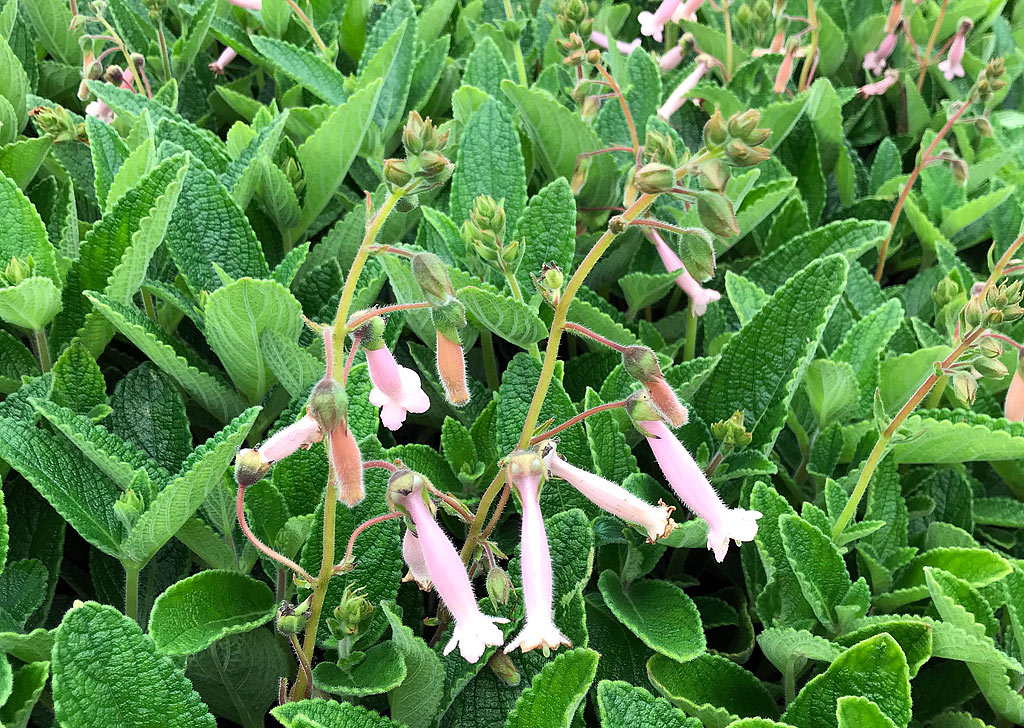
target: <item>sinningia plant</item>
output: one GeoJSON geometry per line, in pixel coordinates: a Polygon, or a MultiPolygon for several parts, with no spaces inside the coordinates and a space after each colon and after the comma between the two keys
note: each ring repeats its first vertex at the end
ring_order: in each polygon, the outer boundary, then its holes
{"type": "Polygon", "coordinates": [[[1024,223],[1023,2],[972,0],[670,0],[630,4],[599,0],[142,0],[0,0],[0,723],[6,727],[285,728],[635,728],[986,728],[1024,724],[1024,223]]]}

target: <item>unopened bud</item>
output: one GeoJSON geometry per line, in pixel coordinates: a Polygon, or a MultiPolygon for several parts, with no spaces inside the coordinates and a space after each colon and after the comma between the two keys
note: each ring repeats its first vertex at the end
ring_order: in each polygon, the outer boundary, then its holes
{"type": "Polygon", "coordinates": [[[739,139],[733,139],[726,145],[726,156],[736,166],[744,167],[755,166],[767,160],[770,156],[770,152],[766,147],[760,146],[751,146],[745,142],[739,139]]]}
{"type": "Polygon", "coordinates": [[[742,4],[736,12],[736,22],[740,25],[747,25],[753,22],[755,18],[754,13],[747,4],[742,4]]]}
{"type": "Polygon", "coordinates": [[[976,130],[981,136],[988,137],[992,137],[994,132],[992,125],[988,119],[984,117],[977,117],[974,122],[976,130]]]}
{"type": "Polygon", "coordinates": [[[601,106],[600,99],[596,96],[591,95],[584,98],[581,108],[581,116],[583,120],[589,122],[594,120],[600,110],[601,106]]]}
{"type": "Polygon", "coordinates": [[[277,629],[279,633],[286,635],[294,635],[303,633],[306,627],[308,621],[307,617],[301,614],[282,614],[277,619],[277,629]]]}
{"type": "Polygon", "coordinates": [[[678,159],[671,136],[657,132],[653,130],[648,130],[646,136],[644,147],[644,152],[648,161],[662,163],[674,168],[678,165],[678,159]]]}
{"type": "Polygon", "coordinates": [[[598,65],[601,61],[601,55],[600,51],[596,49],[593,49],[587,52],[586,57],[587,63],[594,65],[598,65]]]}
{"type": "Polygon", "coordinates": [[[967,405],[973,404],[977,391],[977,382],[973,375],[965,371],[961,370],[956,372],[952,376],[952,388],[955,396],[963,403],[967,405]]]}
{"type": "Polygon", "coordinates": [[[628,224],[624,217],[617,215],[610,218],[608,222],[608,230],[614,235],[622,234],[628,226],[628,224]]]}
{"type": "Polygon", "coordinates": [[[702,186],[706,190],[720,192],[724,192],[730,176],[729,170],[718,158],[709,160],[701,165],[699,171],[699,180],[702,186]]]}
{"type": "Polygon", "coordinates": [[[271,463],[265,461],[258,451],[251,448],[239,450],[235,458],[235,479],[237,484],[243,487],[248,487],[260,481],[270,469],[271,463]]]}
{"type": "Polygon", "coordinates": [[[704,127],[704,139],[705,145],[710,149],[716,149],[722,147],[728,140],[728,135],[727,124],[719,109],[717,107],[714,112],[704,127]]]}
{"type": "Polygon", "coordinates": [[[113,506],[115,514],[125,527],[126,532],[131,531],[141,515],[145,510],[145,504],[142,499],[132,488],[128,488],[115,502],[113,506]]]}
{"type": "Polygon", "coordinates": [[[724,195],[712,192],[704,191],[697,193],[697,208],[698,216],[702,225],[711,232],[722,237],[734,237],[740,232],[732,202],[724,195]]]}
{"type": "Polygon", "coordinates": [[[386,182],[393,187],[398,188],[405,187],[412,179],[412,173],[410,169],[409,164],[405,159],[392,158],[385,161],[383,171],[383,175],[386,182]]]}
{"type": "Polygon", "coordinates": [[[366,623],[372,616],[375,610],[373,604],[365,597],[363,588],[354,588],[349,584],[345,590],[340,603],[333,613],[334,624],[331,625],[332,631],[338,636],[352,636],[358,634],[366,623]]]}
{"type": "Polygon", "coordinates": [[[991,337],[985,337],[980,342],[978,347],[983,356],[990,358],[996,358],[1002,355],[1003,351],[1002,343],[998,340],[991,337]]]}
{"type": "Polygon", "coordinates": [[[146,60],[144,55],[140,53],[132,53],[130,57],[136,69],[142,69],[145,65],[146,60]]]}
{"type": "Polygon", "coordinates": [[[10,260],[2,274],[0,274],[0,281],[6,285],[11,286],[16,286],[26,279],[32,276],[34,271],[34,264],[32,256],[30,254],[25,261],[15,257],[10,260]]]}
{"type": "Polygon", "coordinates": [[[325,433],[331,433],[347,418],[348,399],[344,387],[334,379],[326,377],[315,385],[310,395],[308,405],[308,411],[311,416],[325,433]]]}
{"type": "Polygon", "coordinates": [[[977,371],[984,377],[995,379],[1001,379],[1005,377],[1009,374],[1008,368],[997,358],[990,358],[983,356],[975,359],[972,364],[977,371]]]}
{"type": "Polygon", "coordinates": [[[964,186],[967,184],[969,176],[969,168],[967,162],[958,158],[951,161],[950,165],[953,178],[957,185],[964,186]]]}
{"type": "Polygon", "coordinates": [[[509,656],[499,649],[495,651],[488,661],[488,667],[503,684],[510,687],[518,685],[521,679],[521,675],[513,662],[509,656]]]}
{"type": "Polygon", "coordinates": [[[507,604],[513,591],[513,586],[511,580],[506,572],[501,568],[497,566],[493,566],[487,573],[486,584],[486,589],[489,597],[495,607],[507,604]]]}
{"type": "Polygon", "coordinates": [[[960,294],[960,286],[948,276],[939,281],[932,292],[932,298],[936,305],[941,308],[953,301],[960,294]]]}
{"type": "Polygon", "coordinates": [[[747,446],[752,441],[752,433],[746,431],[743,411],[737,410],[729,419],[717,422],[711,425],[712,435],[722,443],[723,449],[740,450],[747,446]]]}
{"type": "Polygon", "coordinates": [[[423,178],[431,180],[440,175],[447,169],[450,163],[448,159],[441,153],[435,150],[428,150],[419,155],[420,170],[420,174],[423,178]]]}
{"type": "Polygon", "coordinates": [[[431,133],[428,129],[428,125],[416,111],[411,111],[408,118],[407,122],[403,128],[402,141],[408,155],[415,156],[423,152],[427,147],[428,137],[431,133]]]}
{"type": "Polygon", "coordinates": [[[730,135],[743,139],[751,132],[755,130],[760,120],[760,112],[756,110],[753,109],[742,112],[738,112],[730,117],[727,126],[728,131],[730,135]]]}
{"type": "Polygon", "coordinates": [[[974,296],[968,300],[963,312],[965,322],[968,328],[973,328],[979,326],[983,321],[985,314],[984,305],[979,296],[974,296]]]}
{"type": "Polygon", "coordinates": [[[438,305],[446,303],[454,296],[454,290],[448,275],[446,267],[439,257],[432,253],[422,252],[413,256],[411,263],[412,272],[422,292],[433,304],[438,305]]]}
{"type": "Polygon", "coordinates": [[[635,175],[634,182],[638,190],[645,194],[662,194],[670,191],[675,186],[675,174],[673,169],[666,164],[658,163],[649,163],[640,168],[635,175]]]}
{"type": "Polygon", "coordinates": [[[646,346],[634,345],[625,348],[622,353],[623,365],[626,372],[634,379],[643,383],[650,382],[663,376],[657,357],[653,350],[646,346]]]}

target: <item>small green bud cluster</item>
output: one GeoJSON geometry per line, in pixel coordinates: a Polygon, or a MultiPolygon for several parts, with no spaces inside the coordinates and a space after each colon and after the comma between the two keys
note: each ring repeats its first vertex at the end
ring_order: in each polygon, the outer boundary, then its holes
{"type": "MultiPolygon", "coordinates": [[[[557,45],[566,65],[575,67],[583,65],[588,59],[584,38],[588,39],[593,31],[594,20],[589,15],[589,8],[586,0],[562,0],[556,8],[556,23],[558,27],[559,35],[557,45]]],[[[599,61],[600,56],[599,52],[595,52],[599,61]]]]}
{"type": "Polygon", "coordinates": [[[564,276],[560,267],[553,262],[549,262],[543,264],[539,274],[531,272],[530,274],[535,286],[541,294],[545,301],[553,307],[557,306],[560,299],[561,289],[564,284],[564,276]]]}
{"type": "Polygon", "coordinates": [[[711,426],[712,434],[720,441],[723,454],[735,450],[741,450],[751,443],[752,434],[746,430],[744,422],[744,413],[738,409],[730,418],[716,422],[711,426]]]}
{"type": "Polygon", "coordinates": [[[310,613],[310,599],[308,598],[298,605],[293,605],[287,602],[282,602],[278,609],[276,621],[277,631],[282,634],[291,636],[303,633],[306,627],[310,613]]]}
{"type": "Polygon", "coordinates": [[[340,640],[353,637],[361,633],[375,612],[375,606],[365,597],[365,591],[363,587],[353,588],[352,585],[347,585],[340,603],[333,611],[332,615],[327,618],[327,624],[333,636],[340,640]]]}
{"type": "Polygon", "coordinates": [[[711,150],[724,150],[724,155],[733,165],[741,167],[755,166],[768,159],[770,152],[763,144],[771,136],[771,130],[757,126],[760,121],[760,112],[754,109],[735,113],[726,121],[717,108],[704,127],[704,139],[706,147],[711,150]]]}
{"type": "Polygon", "coordinates": [[[50,137],[54,143],[70,142],[85,139],[85,124],[76,123],[70,113],[63,106],[48,107],[40,106],[33,108],[30,112],[36,126],[42,134],[50,137]]]}
{"type": "Polygon", "coordinates": [[[423,119],[417,111],[411,111],[402,133],[402,140],[406,155],[404,159],[393,158],[385,160],[383,169],[384,179],[391,188],[408,188],[415,181],[416,187],[407,191],[424,191],[444,184],[451,176],[454,166],[442,152],[448,141],[450,131],[440,132],[429,118],[423,119]],[[419,183],[425,184],[423,188],[419,190],[419,183]]]}
{"type": "Polygon", "coordinates": [[[962,323],[965,330],[1013,322],[1024,316],[1024,309],[1021,305],[1022,301],[1022,281],[1018,280],[1011,283],[1004,282],[998,285],[990,286],[980,295],[971,296],[961,315],[962,323]]]}
{"type": "Polygon", "coordinates": [[[491,196],[481,195],[476,198],[469,217],[463,224],[461,231],[462,240],[466,247],[474,250],[481,260],[500,271],[509,274],[515,274],[526,248],[517,240],[505,242],[506,219],[502,200],[496,201],[491,196]]]}
{"type": "Polygon", "coordinates": [[[0,285],[11,286],[16,286],[26,279],[32,277],[34,273],[35,267],[34,260],[30,254],[25,261],[13,256],[1,274],[0,275],[0,285]]]}
{"type": "Polygon", "coordinates": [[[645,163],[660,163],[674,169],[684,162],[687,155],[684,149],[684,157],[680,159],[671,136],[654,130],[647,130],[643,151],[645,163]]]}

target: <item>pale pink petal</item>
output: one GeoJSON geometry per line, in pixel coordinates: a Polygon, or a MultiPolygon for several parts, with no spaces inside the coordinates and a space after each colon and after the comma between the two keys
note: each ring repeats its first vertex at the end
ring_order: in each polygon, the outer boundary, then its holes
{"type": "Polygon", "coordinates": [[[659,109],[657,113],[660,118],[666,121],[680,108],[685,101],[687,96],[696,86],[710,68],[710,64],[702,57],[698,62],[695,68],[670,95],[659,109]]]}
{"type": "Polygon", "coordinates": [[[675,11],[672,16],[672,20],[677,23],[684,20],[693,22],[696,18],[696,12],[703,4],[705,0],[688,0],[684,4],[680,5],[675,11]]]}
{"type": "Polygon", "coordinates": [[[282,429],[270,438],[259,448],[259,452],[264,459],[272,463],[284,459],[299,449],[307,449],[313,444],[322,440],[322,433],[319,426],[313,418],[308,414],[296,422],[282,429]]]}
{"type": "Polygon", "coordinates": [[[381,407],[380,418],[383,425],[393,431],[398,430],[406,420],[407,412],[405,408],[398,404],[388,401],[381,407]]]}
{"type": "Polygon", "coordinates": [[[406,529],[403,539],[403,558],[409,570],[405,577],[403,577],[403,582],[410,581],[415,581],[420,589],[424,591],[432,591],[433,585],[425,561],[421,545],[418,539],[411,529],[406,529]]]}
{"type": "Polygon", "coordinates": [[[657,231],[651,228],[645,228],[645,232],[650,240],[655,244],[658,253],[667,271],[672,272],[681,269],[681,273],[676,279],[676,283],[694,302],[694,314],[699,317],[705,314],[709,304],[720,300],[721,294],[717,291],[703,287],[689,274],[680,258],[671,248],[657,231]]]}
{"type": "Polygon", "coordinates": [[[1006,394],[1005,405],[1005,416],[1008,420],[1015,421],[1024,421],[1024,380],[1018,367],[1015,371],[1012,379],[1006,394]]]}

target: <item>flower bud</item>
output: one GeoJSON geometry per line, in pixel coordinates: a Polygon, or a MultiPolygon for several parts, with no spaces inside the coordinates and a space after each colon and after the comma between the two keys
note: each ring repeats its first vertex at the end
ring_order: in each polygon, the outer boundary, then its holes
{"type": "Polygon", "coordinates": [[[415,254],[411,262],[411,268],[414,276],[423,293],[432,304],[439,305],[446,303],[454,297],[454,290],[443,262],[435,254],[425,252],[415,254]]]}
{"type": "Polygon", "coordinates": [[[654,351],[646,346],[635,345],[626,347],[622,353],[624,370],[634,379],[640,382],[647,382],[664,377],[654,351]]]}
{"type": "Polygon", "coordinates": [[[722,443],[723,449],[734,450],[740,450],[747,446],[752,440],[752,433],[746,431],[743,411],[738,410],[727,420],[721,420],[711,425],[712,435],[722,443]]]}
{"type": "Polygon", "coordinates": [[[645,194],[660,194],[668,192],[675,186],[675,174],[673,168],[661,163],[649,163],[640,168],[635,175],[634,182],[638,190],[645,194]]]}
{"type": "Polygon", "coordinates": [[[1003,352],[1003,347],[1000,341],[991,337],[985,337],[979,342],[978,347],[983,356],[991,358],[995,358],[1001,356],[1003,352]]]}
{"type": "Polygon", "coordinates": [[[1,275],[0,273],[0,283],[10,286],[15,286],[33,275],[34,267],[34,261],[30,254],[25,262],[16,257],[12,258],[1,275]]]}
{"type": "Polygon", "coordinates": [[[428,150],[419,155],[420,170],[419,175],[425,179],[431,180],[443,174],[450,164],[450,161],[441,153],[435,150],[428,150]]]}
{"type": "Polygon", "coordinates": [[[299,614],[283,614],[278,616],[277,621],[277,631],[282,634],[287,635],[295,635],[303,633],[306,627],[308,620],[306,616],[299,614]]]}
{"type": "Polygon", "coordinates": [[[701,184],[704,189],[709,191],[724,192],[730,176],[729,170],[725,166],[719,159],[711,159],[701,165],[699,169],[699,179],[701,184]]]}
{"type": "Polygon", "coordinates": [[[932,291],[932,297],[937,307],[942,308],[954,300],[960,293],[960,286],[953,280],[947,276],[940,281],[932,291]]]}
{"type": "Polygon", "coordinates": [[[505,200],[496,201],[488,195],[480,195],[475,200],[469,215],[467,223],[471,223],[476,230],[489,232],[493,234],[499,245],[504,239],[506,228],[506,218],[503,204],[505,200]]]}
{"type": "Polygon", "coordinates": [[[992,125],[988,119],[984,117],[979,117],[974,120],[975,128],[980,135],[984,137],[992,137],[994,132],[992,125]]]}
{"type": "Polygon", "coordinates": [[[341,637],[350,637],[358,634],[372,616],[375,610],[373,604],[365,597],[363,587],[353,588],[352,585],[347,585],[339,605],[333,610],[333,624],[330,625],[332,633],[341,637]]]}
{"type": "Polygon", "coordinates": [[[263,459],[258,451],[251,448],[239,450],[235,458],[235,479],[237,484],[243,487],[248,487],[260,481],[270,469],[271,464],[263,459]]]}
{"type": "Polygon", "coordinates": [[[740,25],[747,25],[753,22],[755,19],[754,13],[747,4],[742,4],[736,12],[736,22],[740,25]]]}
{"type": "Polygon", "coordinates": [[[452,339],[438,327],[436,337],[436,348],[438,373],[448,402],[454,406],[459,407],[463,406],[469,402],[470,394],[467,386],[465,360],[462,346],[458,338],[452,339]]]}
{"type": "Polygon", "coordinates": [[[146,508],[142,499],[130,486],[115,502],[113,506],[115,514],[125,527],[126,532],[131,531],[137,521],[146,508]]]}
{"type": "Polygon", "coordinates": [[[964,320],[968,328],[974,328],[980,325],[984,319],[985,313],[984,305],[979,296],[972,296],[965,306],[963,312],[964,320]]]}
{"type": "Polygon", "coordinates": [[[486,589],[489,597],[495,607],[507,604],[514,588],[506,571],[497,566],[492,566],[487,574],[486,583],[486,589]]]}
{"type": "Polygon", "coordinates": [[[731,136],[740,138],[745,140],[748,134],[755,130],[760,120],[760,112],[754,109],[751,109],[743,112],[738,112],[730,117],[727,126],[728,132],[731,136]]]}
{"type": "Polygon", "coordinates": [[[967,184],[969,176],[969,168],[965,160],[958,158],[951,161],[950,165],[953,178],[957,185],[962,187],[967,184]]]}
{"type": "Polygon", "coordinates": [[[645,156],[648,161],[662,163],[674,168],[678,165],[678,158],[674,146],[674,142],[671,136],[652,130],[648,130],[646,136],[644,147],[645,156]]]}
{"type": "MultiPolygon", "coordinates": [[[[364,349],[374,351],[386,345],[383,337],[386,326],[386,322],[383,316],[375,316],[359,327],[357,334],[364,349]]],[[[351,318],[356,318],[366,312],[358,312],[351,318]]]]}
{"type": "Polygon", "coordinates": [[[84,131],[67,110],[61,106],[49,107],[40,106],[32,109],[29,114],[33,119],[39,131],[52,139],[54,143],[74,141],[84,137],[84,131]]]}
{"type": "Polygon", "coordinates": [[[325,377],[313,389],[309,398],[308,407],[309,414],[317,423],[324,432],[331,432],[346,420],[347,414],[348,399],[344,387],[334,379],[325,377]]]}
{"type": "Polygon", "coordinates": [[[724,195],[706,191],[697,193],[697,208],[698,216],[702,225],[711,232],[722,237],[734,237],[740,232],[732,202],[724,195]]]}
{"type": "Polygon", "coordinates": [[[726,146],[726,156],[734,165],[742,167],[755,166],[767,160],[770,156],[770,152],[766,147],[760,146],[753,147],[739,139],[732,139],[726,146]]]}
{"type": "Polygon", "coordinates": [[[408,162],[403,159],[392,158],[385,161],[383,171],[383,175],[386,182],[394,188],[404,187],[410,183],[412,179],[412,173],[408,162]]]}
{"type": "Polygon", "coordinates": [[[716,149],[722,147],[728,140],[727,124],[719,109],[717,107],[714,112],[704,127],[704,138],[705,146],[711,149],[716,149]]]}
{"type": "Polygon", "coordinates": [[[402,133],[402,141],[408,155],[414,156],[420,154],[426,149],[432,135],[432,130],[427,122],[426,123],[417,111],[411,111],[402,133]]]}
{"type": "Polygon", "coordinates": [[[984,377],[995,379],[1001,379],[1009,374],[1008,368],[997,358],[990,358],[982,356],[975,359],[972,364],[977,371],[984,377]]]}
{"type": "Polygon", "coordinates": [[[952,375],[952,388],[955,396],[964,404],[969,405],[973,403],[977,392],[977,381],[971,374],[963,370],[959,370],[952,375]]]}
{"type": "Polygon", "coordinates": [[[611,233],[615,235],[622,234],[628,226],[627,220],[620,215],[616,215],[609,219],[608,224],[608,228],[611,233]]]}
{"type": "Polygon", "coordinates": [[[507,686],[513,687],[519,684],[522,676],[509,656],[500,650],[498,650],[488,659],[488,667],[503,684],[507,686]]]}

